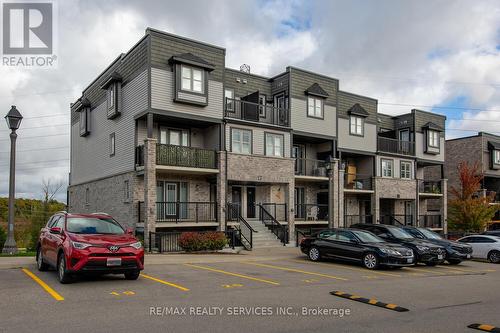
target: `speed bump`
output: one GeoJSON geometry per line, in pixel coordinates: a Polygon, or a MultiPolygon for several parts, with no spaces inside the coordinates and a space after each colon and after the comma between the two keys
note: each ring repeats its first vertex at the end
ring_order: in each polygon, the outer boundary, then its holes
{"type": "Polygon", "coordinates": [[[364,298],[360,296],[347,293],[340,291],[333,291],[329,294],[336,296],[352,300],[359,302],[376,306],[395,311],[400,312],[405,312],[409,311],[409,309],[401,307],[395,304],[381,302],[375,299],[364,298]]]}
{"type": "Polygon", "coordinates": [[[500,332],[500,328],[490,325],[484,324],[480,324],[474,323],[476,324],[472,324],[468,325],[468,327],[474,329],[489,332],[500,332]]]}

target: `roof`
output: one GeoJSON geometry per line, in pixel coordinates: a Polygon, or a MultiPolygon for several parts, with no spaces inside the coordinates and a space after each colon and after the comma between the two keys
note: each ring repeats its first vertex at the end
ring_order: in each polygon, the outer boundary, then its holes
{"type": "Polygon", "coordinates": [[[355,103],[347,112],[350,114],[356,115],[360,116],[365,117],[369,116],[369,114],[359,103],[355,103]]]}
{"type": "Polygon", "coordinates": [[[200,57],[196,56],[191,53],[182,53],[184,54],[176,55],[172,56],[170,60],[172,62],[184,63],[201,67],[206,69],[211,70],[215,69],[215,65],[210,63],[204,59],[200,57]]]}
{"type": "Polygon", "coordinates": [[[107,89],[113,82],[120,82],[122,81],[122,77],[118,72],[114,71],[105,79],[101,85],[102,90],[103,89],[107,89]]]}
{"type": "Polygon", "coordinates": [[[500,143],[492,141],[488,141],[488,145],[490,149],[499,150],[500,150],[500,143]]]}
{"type": "Polygon", "coordinates": [[[315,83],[308,88],[305,91],[306,94],[313,95],[326,98],[327,97],[330,95],[317,83],[315,83]]]}
{"type": "Polygon", "coordinates": [[[423,128],[427,128],[433,130],[439,131],[443,131],[443,128],[440,126],[432,122],[428,122],[423,126],[421,127],[423,128]]]}

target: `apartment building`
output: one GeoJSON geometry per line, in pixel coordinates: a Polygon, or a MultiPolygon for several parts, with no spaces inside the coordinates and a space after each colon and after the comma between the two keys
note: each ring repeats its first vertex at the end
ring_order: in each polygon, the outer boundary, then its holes
{"type": "Polygon", "coordinates": [[[293,242],[296,229],[323,226],[346,226],[356,222],[419,224],[441,229],[446,227],[446,181],[443,176],[445,117],[416,109],[396,118],[378,113],[377,100],[340,90],[337,79],[290,66],[276,76],[266,77],[224,67],[226,49],[148,28],[144,37],[126,53],[122,54],[97,77],[71,106],[71,152],[70,185],[68,190],[69,210],[82,212],[103,211],[110,213],[120,222],[145,232],[182,230],[239,229],[243,235],[265,225],[284,243],[293,242]]]}
{"type": "Polygon", "coordinates": [[[471,165],[478,164],[479,170],[484,176],[478,195],[483,197],[492,196],[494,203],[500,203],[500,136],[483,132],[479,132],[477,135],[447,140],[446,143],[446,157],[445,172],[449,182],[449,190],[453,187],[459,189],[460,185],[458,167],[461,162],[466,162],[471,165]]]}

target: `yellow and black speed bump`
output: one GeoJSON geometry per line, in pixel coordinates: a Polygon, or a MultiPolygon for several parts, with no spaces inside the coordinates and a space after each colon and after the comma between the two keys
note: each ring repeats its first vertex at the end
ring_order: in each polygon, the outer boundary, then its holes
{"type": "Polygon", "coordinates": [[[355,295],[350,294],[340,291],[333,291],[329,294],[336,296],[356,301],[363,303],[372,305],[376,306],[399,312],[405,312],[409,311],[409,309],[401,307],[395,304],[388,303],[384,303],[379,301],[375,299],[371,299],[365,298],[355,295]]]}
{"type": "Polygon", "coordinates": [[[472,324],[468,325],[468,327],[474,329],[489,332],[500,332],[500,328],[490,325],[483,324],[479,324],[475,323],[477,324],[472,324]]]}

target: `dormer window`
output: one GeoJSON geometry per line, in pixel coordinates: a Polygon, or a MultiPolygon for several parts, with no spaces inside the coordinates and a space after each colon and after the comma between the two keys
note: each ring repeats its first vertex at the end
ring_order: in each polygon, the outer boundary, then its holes
{"type": "Polygon", "coordinates": [[[439,136],[440,136],[439,132],[432,130],[428,130],[428,143],[429,147],[438,148],[439,148],[439,136]]]}
{"type": "Polygon", "coordinates": [[[425,142],[425,153],[432,154],[436,155],[440,153],[441,139],[441,133],[444,130],[440,126],[435,124],[431,122],[429,122],[423,126],[425,142]]]}
{"type": "Polygon", "coordinates": [[[204,82],[203,78],[204,72],[200,69],[189,66],[182,65],[181,68],[182,75],[181,86],[181,90],[199,93],[204,93],[204,82]]]}
{"type": "Polygon", "coordinates": [[[79,132],[80,136],[84,137],[90,134],[90,114],[91,106],[89,101],[87,98],[83,98],[82,100],[78,102],[79,104],[76,110],[79,114],[79,132]]]}
{"type": "Polygon", "coordinates": [[[110,109],[114,107],[114,85],[111,85],[108,89],[108,109],[110,109]]]}
{"type": "Polygon", "coordinates": [[[121,93],[121,84],[122,78],[120,74],[114,72],[107,78],[101,86],[102,89],[106,89],[106,99],[107,119],[113,119],[119,116],[121,113],[120,97],[121,93]]]}
{"type": "Polygon", "coordinates": [[[308,97],[308,116],[310,117],[323,118],[323,103],[322,99],[314,97],[308,97]]]}
{"type": "Polygon", "coordinates": [[[495,170],[499,170],[500,168],[500,143],[489,141],[488,144],[488,148],[490,155],[490,169],[495,170]]]}
{"type": "Polygon", "coordinates": [[[347,111],[349,115],[349,123],[350,121],[349,130],[349,134],[357,136],[364,136],[364,128],[365,118],[369,116],[369,113],[358,103],[356,103],[347,111]]]}
{"type": "Polygon", "coordinates": [[[493,163],[496,164],[500,165],[500,150],[494,150],[493,153],[493,163]]]}

